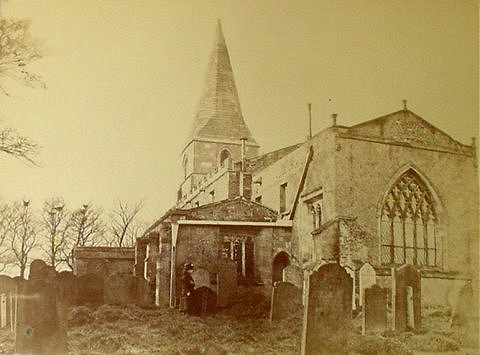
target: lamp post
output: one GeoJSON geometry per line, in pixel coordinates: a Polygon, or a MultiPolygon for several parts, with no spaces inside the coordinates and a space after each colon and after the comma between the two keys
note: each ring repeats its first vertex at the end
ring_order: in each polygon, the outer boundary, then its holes
{"type": "Polygon", "coordinates": [[[56,238],[56,230],[58,226],[59,221],[58,216],[63,210],[64,205],[58,205],[60,206],[53,207],[50,211],[49,213],[51,218],[51,227],[52,225],[51,234],[51,265],[54,269],[55,268],[56,256],[57,249],[56,238]]]}

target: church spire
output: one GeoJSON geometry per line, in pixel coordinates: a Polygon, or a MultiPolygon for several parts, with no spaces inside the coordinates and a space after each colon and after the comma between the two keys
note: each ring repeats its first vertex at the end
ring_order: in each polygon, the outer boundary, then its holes
{"type": "Polygon", "coordinates": [[[250,144],[257,145],[243,119],[227,47],[225,41],[220,20],[218,20],[214,47],[209,61],[206,78],[206,82],[204,90],[197,112],[189,139],[189,141],[196,139],[222,139],[239,141],[242,138],[247,138],[250,144]]]}

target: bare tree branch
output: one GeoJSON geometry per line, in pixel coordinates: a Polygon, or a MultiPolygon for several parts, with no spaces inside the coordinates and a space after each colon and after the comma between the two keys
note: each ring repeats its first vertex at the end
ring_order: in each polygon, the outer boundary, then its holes
{"type": "Polygon", "coordinates": [[[34,158],[38,154],[39,148],[37,144],[33,142],[29,139],[18,134],[15,130],[10,128],[5,128],[7,129],[0,130],[0,152],[4,153],[19,159],[24,159],[35,165],[37,165],[34,158]]]}
{"type": "Polygon", "coordinates": [[[120,247],[134,245],[136,236],[139,232],[139,226],[136,217],[143,207],[143,201],[138,202],[130,206],[128,202],[118,201],[117,205],[111,213],[111,225],[110,223],[111,238],[108,244],[120,247]]]}

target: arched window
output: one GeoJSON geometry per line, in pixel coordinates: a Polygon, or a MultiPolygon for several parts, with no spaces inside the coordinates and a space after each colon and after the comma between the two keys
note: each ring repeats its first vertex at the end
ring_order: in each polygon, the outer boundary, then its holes
{"type": "Polygon", "coordinates": [[[381,258],[382,264],[412,264],[422,266],[439,266],[439,249],[437,237],[437,215],[432,194],[417,174],[412,170],[407,170],[390,189],[383,203],[380,220],[381,250],[381,258]]]}
{"type": "Polygon", "coordinates": [[[228,149],[224,149],[220,154],[219,163],[221,168],[225,167],[228,167],[231,156],[231,155],[228,149]]]}

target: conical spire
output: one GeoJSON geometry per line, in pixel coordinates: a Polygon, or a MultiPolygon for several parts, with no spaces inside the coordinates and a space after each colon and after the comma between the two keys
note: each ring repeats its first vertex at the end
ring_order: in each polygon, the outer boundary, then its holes
{"type": "Polygon", "coordinates": [[[196,115],[189,140],[204,138],[209,138],[235,140],[242,138],[248,138],[248,142],[256,144],[250,132],[243,119],[239,100],[229,56],[222,29],[220,20],[218,20],[215,43],[210,59],[207,72],[205,89],[196,115]]]}

